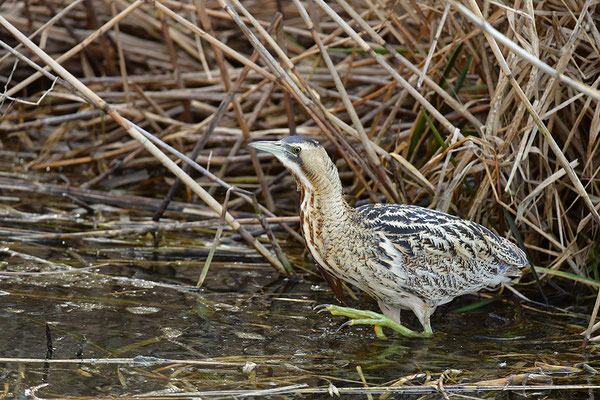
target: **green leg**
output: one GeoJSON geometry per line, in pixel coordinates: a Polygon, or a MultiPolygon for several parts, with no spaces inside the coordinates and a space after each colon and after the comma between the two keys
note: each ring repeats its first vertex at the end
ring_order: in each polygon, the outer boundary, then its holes
{"type": "Polygon", "coordinates": [[[424,332],[420,333],[414,331],[406,327],[384,315],[370,311],[332,305],[324,305],[323,307],[334,315],[338,315],[345,316],[352,319],[343,325],[357,325],[359,324],[374,325],[375,332],[378,337],[383,339],[387,337],[383,333],[382,327],[387,327],[405,336],[412,337],[428,337],[432,336],[432,330],[429,325],[425,326],[424,332]]]}
{"type": "Polygon", "coordinates": [[[430,337],[434,334],[433,333],[432,329],[430,325],[426,325],[424,328],[424,332],[421,334],[425,337],[430,337]]]}

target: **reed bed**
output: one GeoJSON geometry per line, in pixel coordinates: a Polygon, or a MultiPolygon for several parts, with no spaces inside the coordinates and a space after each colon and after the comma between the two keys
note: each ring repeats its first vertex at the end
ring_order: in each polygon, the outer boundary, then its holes
{"type": "Polygon", "coordinates": [[[270,157],[247,150],[248,141],[298,134],[319,139],[338,163],[349,203],[398,202],[427,206],[472,219],[522,244],[545,277],[559,275],[599,288],[600,240],[600,178],[599,125],[600,41],[598,5],[582,1],[518,1],[511,5],[473,1],[312,0],[308,1],[227,0],[207,1],[6,0],[0,3],[0,83],[3,88],[0,103],[0,150],[15,155],[14,170],[4,173],[3,187],[27,186],[25,180],[41,181],[39,189],[72,175],[68,187],[107,192],[116,189],[134,195],[143,189],[162,199],[174,185],[172,171],[190,187],[190,191],[172,189],[177,201],[198,203],[206,218],[220,218],[284,274],[293,273],[273,234],[267,244],[237,221],[259,212],[263,232],[280,231],[300,241],[294,221],[295,205],[294,183],[270,157]],[[146,130],[198,163],[199,176],[194,184],[173,155],[165,156],[143,137],[146,130]]]}

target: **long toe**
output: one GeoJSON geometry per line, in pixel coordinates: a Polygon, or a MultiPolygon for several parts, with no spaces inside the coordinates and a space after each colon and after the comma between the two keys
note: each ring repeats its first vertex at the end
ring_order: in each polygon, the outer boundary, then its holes
{"type": "Polygon", "coordinates": [[[371,311],[354,309],[352,308],[329,305],[325,308],[333,315],[345,316],[352,319],[341,326],[350,325],[371,325],[375,326],[375,331],[378,337],[382,338],[386,337],[383,334],[381,327],[385,326],[405,336],[412,337],[427,337],[431,335],[428,332],[418,333],[396,322],[384,315],[371,311]]]}

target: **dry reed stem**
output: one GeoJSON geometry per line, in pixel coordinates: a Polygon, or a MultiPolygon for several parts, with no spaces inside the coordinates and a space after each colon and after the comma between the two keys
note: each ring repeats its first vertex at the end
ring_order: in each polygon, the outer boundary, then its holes
{"type": "MultiPolygon", "coordinates": [[[[109,30],[121,20],[127,16],[144,3],[142,0],[138,0],[109,21],[96,31],[81,42],[78,46],[74,47],[68,52],[57,58],[56,63],[60,64],[64,62],[81,51],[101,35],[109,30]]],[[[29,77],[6,92],[6,96],[11,96],[32,83],[42,76],[41,72],[36,72],[29,77]]],[[[46,70],[51,67],[45,67],[46,70]]]]}
{"type": "MultiPolygon", "coordinates": [[[[510,81],[517,95],[530,113],[531,116],[542,133],[561,164],[574,185],[578,193],[584,200],[591,212],[594,219],[600,226],[600,217],[586,190],[575,172],[571,167],[567,159],[531,104],[519,85],[515,80],[510,68],[504,59],[499,48],[488,32],[483,30],[503,71],[510,81]]],[[[550,68],[546,68],[536,63],[537,67],[546,71],[545,72],[553,74],[555,78],[559,79],[600,100],[600,93],[595,93],[587,86],[579,83],[568,78],[550,68]]],[[[482,17],[477,5],[474,0],[470,0],[470,2],[481,20],[482,17]]],[[[513,51],[517,51],[522,57],[523,55],[519,47],[511,47],[513,51]]],[[[468,11],[459,4],[454,4],[462,11],[468,11]]],[[[482,25],[482,29],[486,29],[486,25],[482,25]]]]}
{"type": "MultiPolygon", "coordinates": [[[[278,78],[278,83],[284,86],[306,110],[323,131],[330,141],[336,145],[341,154],[347,162],[370,195],[372,199],[376,198],[370,187],[365,180],[347,154],[355,151],[350,147],[346,145],[344,149],[333,136],[337,132],[326,117],[328,113],[320,101],[318,96],[308,86],[291,62],[277,44],[264,30],[260,29],[260,25],[253,18],[249,18],[262,35],[267,41],[283,59],[285,65],[292,66],[289,73],[285,71],[265,47],[258,40],[235,11],[229,6],[225,0],[218,0],[221,5],[232,17],[252,44],[260,53],[264,62],[268,64],[270,69],[275,73],[278,78]]],[[[355,162],[359,164],[363,164],[362,160],[354,153],[354,158],[355,162]]],[[[375,178],[370,170],[363,166],[363,170],[372,178],[375,178]]],[[[238,7],[245,11],[241,4],[237,3],[238,7]]],[[[246,16],[250,15],[246,10],[246,16]]],[[[338,136],[339,140],[344,139],[338,136]]]]}
{"type": "MultiPolygon", "coordinates": [[[[186,174],[170,159],[142,135],[129,123],[125,120],[102,99],[84,85],[75,77],[49,56],[19,31],[3,17],[0,15],[0,24],[9,31],[30,50],[38,56],[88,100],[91,104],[107,113],[135,139],[140,143],[166,167],[180,179],[219,215],[223,210],[221,204],[208,194],[208,192],[186,174]]],[[[264,246],[246,232],[230,213],[225,212],[225,219],[230,226],[241,234],[252,245],[276,268],[282,273],[286,273],[285,269],[278,259],[273,256],[264,246]]]]}
{"type": "Polygon", "coordinates": [[[354,125],[358,132],[360,140],[369,160],[374,166],[378,175],[383,181],[384,185],[379,188],[390,201],[398,201],[398,197],[396,193],[390,190],[392,186],[391,180],[385,173],[382,168],[381,161],[377,156],[373,148],[370,140],[360,120],[355,108],[350,100],[342,82],[337,72],[333,63],[317,33],[315,28],[308,14],[302,5],[298,0],[294,0],[294,3],[298,9],[302,18],[307,26],[319,48],[322,56],[331,75],[334,83],[340,95],[346,109],[354,125]]]}

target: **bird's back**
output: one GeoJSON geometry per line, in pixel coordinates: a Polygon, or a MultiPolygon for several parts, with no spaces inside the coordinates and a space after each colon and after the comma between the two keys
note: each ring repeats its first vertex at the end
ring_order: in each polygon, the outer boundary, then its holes
{"type": "Polygon", "coordinates": [[[496,235],[488,229],[476,223],[438,211],[410,205],[382,204],[370,204],[355,209],[360,219],[377,235],[381,235],[380,250],[390,256],[384,266],[392,270],[404,283],[406,290],[434,304],[442,304],[460,295],[476,291],[484,287],[494,286],[520,275],[520,270],[529,264],[522,250],[509,241],[496,235]]]}

